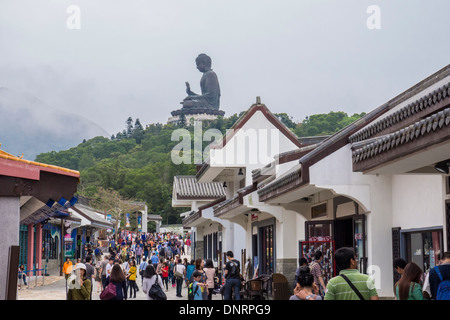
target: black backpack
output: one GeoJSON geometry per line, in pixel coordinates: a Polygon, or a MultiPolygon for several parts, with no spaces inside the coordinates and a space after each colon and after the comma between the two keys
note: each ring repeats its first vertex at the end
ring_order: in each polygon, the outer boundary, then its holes
{"type": "Polygon", "coordinates": [[[199,286],[197,285],[194,292],[193,287],[193,282],[191,282],[188,287],[188,300],[194,300],[194,297],[197,292],[199,288],[199,286]]]}

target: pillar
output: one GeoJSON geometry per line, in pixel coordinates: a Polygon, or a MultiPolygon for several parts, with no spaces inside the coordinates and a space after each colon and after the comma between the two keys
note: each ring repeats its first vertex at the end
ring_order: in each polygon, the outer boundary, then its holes
{"type": "Polygon", "coordinates": [[[19,245],[20,204],[19,197],[0,197],[0,210],[2,222],[0,225],[0,243],[2,244],[0,248],[0,300],[5,300],[7,296],[6,292],[8,285],[9,255],[10,247],[19,245]]]}
{"type": "MultiPolygon", "coordinates": [[[[36,241],[35,245],[36,249],[36,264],[39,266],[36,268],[41,269],[42,267],[42,239],[43,231],[42,224],[40,223],[36,225],[36,241]]],[[[43,272],[39,271],[38,270],[37,275],[41,275],[42,273],[43,272]]]]}
{"type": "MultiPolygon", "coordinates": [[[[34,226],[35,225],[32,224],[28,225],[28,238],[27,245],[28,249],[27,256],[27,270],[34,270],[34,226]]],[[[31,276],[35,274],[29,273],[28,276],[31,276]]]]}

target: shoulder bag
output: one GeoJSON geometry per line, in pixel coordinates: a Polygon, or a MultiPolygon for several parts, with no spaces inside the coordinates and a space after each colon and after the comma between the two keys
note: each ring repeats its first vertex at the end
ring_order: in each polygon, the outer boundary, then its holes
{"type": "Polygon", "coordinates": [[[356,294],[359,298],[361,300],[365,300],[361,293],[358,290],[354,285],[345,275],[341,274],[339,275],[348,283],[351,288],[356,294]]]}

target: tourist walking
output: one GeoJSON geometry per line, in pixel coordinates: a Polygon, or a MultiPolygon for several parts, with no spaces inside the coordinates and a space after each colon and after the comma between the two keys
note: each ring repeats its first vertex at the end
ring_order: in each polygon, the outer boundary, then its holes
{"type": "Polygon", "coordinates": [[[402,276],[399,281],[395,284],[394,289],[396,300],[425,300],[423,296],[422,290],[419,283],[423,273],[420,267],[416,264],[412,262],[406,265],[403,271],[402,276]]]}
{"type": "Polygon", "coordinates": [[[108,265],[110,260],[110,256],[106,256],[105,254],[104,259],[105,260],[101,262],[101,274],[102,288],[102,292],[105,287],[106,285],[105,286],[107,275],[107,271],[106,273],[107,265],[108,265]]]}
{"type": "Polygon", "coordinates": [[[186,287],[190,284],[190,280],[195,269],[195,261],[193,260],[191,260],[189,264],[186,265],[186,287]]]}
{"type": "Polygon", "coordinates": [[[322,298],[319,294],[319,290],[314,280],[314,276],[311,274],[310,269],[307,265],[302,265],[299,269],[298,275],[296,279],[297,281],[296,287],[294,289],[294,295],[291,296],[289,300],[322,300],[322,298]]]}
{"type": "MultiPolygon", "coordinates": [[[[203,270],[204,264],[204,260],[202,259],[197,259],[195,262],[195,269],[194,274],[196,270],[200,275],[200,277],[198,281],[201,288],[202,295],[203,299],[201,300],[208,300],[208,296],[207,283],[206,284],[207,277],[205,271],[203,270]]],[[[189,282],[193,282],[193,274],[192,276],[189,282]]]]}
{"type": "Polygon", "coordinates": [[[337,269],[340,270],[339,275],[329,280],[326,289],[324,300],[379,300],[373,281],[368,275],[362,274],[358,271],[358,260],[356,257],[354,249],[350,247],[343,247],[335,251],[335,261],[337,269]]]}
{"type": "Polygon", "coordinates": [[[207,259],[203,269],[206,275],[207,293],[208,293],[207,300],[212,300],[212,297],[214,288],[215,280],[214,282],[216,272],[215,268],[211,259],[207,259]]]}
{"type": "Polygon", "coordinates": [[[178,259],[177,264],[175,265],[174,274],[175,278],[176,276],[176,296],[178,297],[182,297],[181,293],[182,291],[183,280],[186,276],[186,269],[184,265],[182,264],[182,260],[180,259],[178,259]]]}
{"type": "Polygon", "coordinates": [[[136,282],[137,270],[136,265],[134,260],[130,260],[128,264],[129,266],[128,272],[127,275],[128,282],[127,285],[130,289],[130,298],[136,298],[137,286],[136,282]],[[134,296],[132,297],[132,293],[134,292],[134,296]]]}
{"type": "Polygon", "coordinates": [[[120,264],[121,263],[114,263],[114,264],[111,269],[110,275],[107,278],[105,289],[110,283],[114,285],[115,289],[115,296],[111,299],[109,300],[127,300],[127,286],[126,277],[120,264]]]}
{"type": "MultiPolygon", "coordinates": [[[[103,284],[102,277],[102,265],[103,261],[99,260],[97,260],[95,266],[95,281],[97,289],[97,293],[101,293],[100,292],[102,289],[102,282],[103,284]]],[[[94,290],[93,288],[92,290],[94,290]]]]}
{"type": "Polygon", "coordinates": [[[398,258],[393,261],[393,266],[395,271],[402,276],[405,268],[407,264],[407,263],[404,259],[400,258],[398,258]]]}
{"type": "Polygon", "coordinates": [[[441,258],[441,264],[430,269],[429,274],[429,288],[431,299],[438,300],[450,300],[449,282],[450,280],[450,251],[446,251],[448,252],[444,252],[441,258]]]}
{"type": "Polygon", "coordinates": [[[162,266],[161,269],[161,273],[163,285],[164,283],[166,288],[166,293],[168,290],[168,284],[169,268],[168,263],[165,261],[162,266]]]}
{"type": "Polygon", "coordinates": [[[72,271],[72,262],[71,262],[69,257],[67,257],[65,263],[63,265],[63,273],[65,276],[66,281],[70,275],[72,271]]]}
{"type": "Polygon", "coordinates": [[[94,283],[95,269],[93,265],[92,267],[91,261],[92,259],[90,255],[89,254],[86,258],[85,269],[86,267],[86,278],[90,280],[91,282],[91,301],[92,299],[92,291],[94,287],[94,283]]]}
{"type": "MultiPolygon", "coordinates": [[[[308,267],[308,262],[306,258],[303,257],[299,259],[299,266],[296,270],[294,282],[293,286],[296,287],[298,282],[298,277],[300,273],[301,267],[305,266],[308,267]]],[[[309,267],[308,269],[310,270],[309,267]]]]}
{"type": "Polygon", "coordinates": [[[143,284],[144,274],[145,271],[147,266],[148,266],[147,260],[144,256],[143,260],[139,266],[139,273],[141,277],[141,285],[143,284]]]}
{"type": "Polygon", "coordinates": [[[202,293],[202,288],[200,280],[202,276],[202,273],[197,270],[195,270],[192,276],[192,290],[193,300],[204,300],[202,293]]]}
{"type": "Polygon", "coordinates": [[[153,285],[157,281],[161,288],[163,288],[163,284],[162,280],[160,276],[156,274],[156,271],[153,264],[149,264],[146,269],[144,273],[144,278],[143,282],[142,291],[146,294],[147,300],[152,300],[154,299],[149,296],[149,291],[153,285]]]}
{"type": "Polygon", "coordinates": [[[67,295],[67,300],[91,300],[91,292],[92,284],[90,280],[86,276],[86,266],[82,263],[78,263],[74,270],[74,274],[71,279],[72,279],[69,285],[69,289],[67,295]]]}
{"type": "Polygon", "coordinates": [[[224,269],[225,277],[225,288],[224,300],[232,300],[232,290],[234,290],[234,294],[235,300],[240,300],[240,289],[241,285],[240,272],[240,265],[239,261],[235,259],[232,251],[228,251],[226,254],[227,262],[224,269]]]}
{"type": "Polygon", "coordinates": [[[321,251],[317,249],[314,254],[314,260],[310,265],[310,271],[311,273],[314,277],[314,281],[320,292],[319,294],[324,297],[326,286],[323,279],[321,262],[323,261],[323,255],[321,251]]]}

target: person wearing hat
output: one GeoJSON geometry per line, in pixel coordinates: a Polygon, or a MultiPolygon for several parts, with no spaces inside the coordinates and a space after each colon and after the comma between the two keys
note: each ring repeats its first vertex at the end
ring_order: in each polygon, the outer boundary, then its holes
{"type": "Polygon", "coordinates": [[[91,289],[92,285],[90,279],[87,279],[86,274],[86,266],[82,263],[78,263],[74,269],[74,273],[69,279],[70,283],[69,284],[69,290],[67,296],[67,300],[91,300],[91,289]]]}

